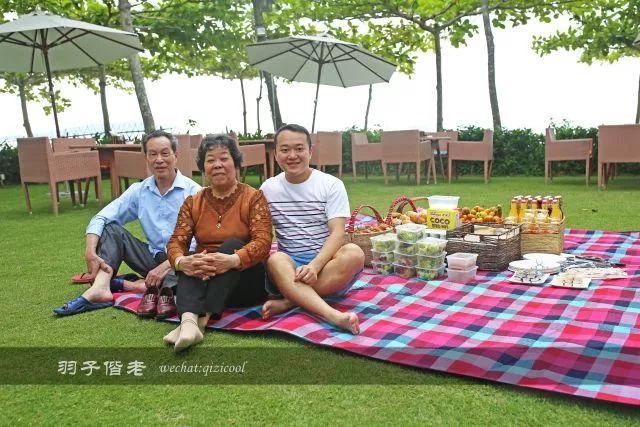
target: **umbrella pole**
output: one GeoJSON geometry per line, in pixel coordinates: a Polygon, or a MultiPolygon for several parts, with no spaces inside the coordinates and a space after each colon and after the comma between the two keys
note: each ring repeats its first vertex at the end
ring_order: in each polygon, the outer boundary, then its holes
{"type": "Polygon", "coordinates": [[[57,137],[60,138],[61,135],[60,132],[57,113],[57,109],[55,99],[54,88],[53,86],[47,49],[45,48],[43,52],[49,87],[49,93],[51,101],[53,112],[57,137]]]}
{"type": "Polygon", "coordinates": [[[313,135],[315,127],[316,112],[318,100],[319,86],[320,82],[323,63],[322,57],[323,53],[323,49],[324,45],[320,45],[320,60],[318,65],[317,82],[316,92],[315,97],[314,104],[314,108],[312,124],[312,130],[311,132],[313,135]]]}

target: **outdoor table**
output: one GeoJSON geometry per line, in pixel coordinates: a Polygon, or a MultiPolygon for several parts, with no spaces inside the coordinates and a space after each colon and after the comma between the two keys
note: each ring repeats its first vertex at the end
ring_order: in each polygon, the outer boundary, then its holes
{"type": "Polygon", "coordinates": [[[141,151],[141,145],[137,144],[97,144],[78,143],[78,144],[69,144],[69,149],[89,149],[98,151],[101,168],[109,168],[111,187],[111,193],[112,199],[116,198],[118,194],[117,192],[118,184],[115,177],[115,170],[114,151],[118,150],[135,151],[141,151]]]}
{"type": "Polygon", "coordinates": [[[257,140],[243,140],[238,142],[242,145],[247,145],[264,144],[266,152],[268,166],[267,176],[271,177],[275,176],[275,166],[274,162],[275,152],[275,141],[272,139],[261,139],[257,140]]]}
{"type": "MultiPolygon", "coordinates": [[[[433,150],[434,148],[437,152],[437,155],[439,159],[440,166],[442,174],[444,179],[446,178],[444,164],[442,156],[439,145],[439,141],[446,141],[448,142],[451,138],[447,136],[440,136],[428,134],[420,135],[420,142],[425,143],[430,142],[433,150]]],[[[448,147],[447,150],[448,153],[448,147]]]]}

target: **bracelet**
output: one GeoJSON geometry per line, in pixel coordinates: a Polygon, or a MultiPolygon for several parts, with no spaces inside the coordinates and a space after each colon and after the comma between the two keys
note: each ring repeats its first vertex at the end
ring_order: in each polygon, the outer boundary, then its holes
{"type": "Polygon", "coordinates": [[[181,261],[185,258],[185,256],[181,256],[177,258],[174,264],[174,269],[176,272],[181,271],[182,271],[179,265],[181,261]]]}

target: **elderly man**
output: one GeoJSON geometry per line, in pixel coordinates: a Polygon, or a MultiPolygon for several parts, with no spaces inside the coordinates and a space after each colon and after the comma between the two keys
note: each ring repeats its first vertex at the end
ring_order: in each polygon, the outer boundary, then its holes
{"type": "Polygon", "coordinates": [[[172,134],[162,131],[155,131],[143,137],[142,148],[152,175],[141,182],[132,184],[123,194],[100,211],[90,222],[86,231],[86,247],[85,258],[89,274],[93,279],[93,285],[80,296],[53,310],[58,316],[67,316],[113,306],[113,293],[125,290],[138,290],[133,283],[112,279],[123,261],[144,279],[145,295],[138,308],[138,314],[145,317],[157,316],[163,318],[175,314],[175,306],[172,289],[178,282],[166,256],[166,245],[173,232],[179,210],[186,198],[202,189],[197,183],[181,174],[176,167],[177,140],[172,134]],[[123,225],[138,219],[148,243],[142,242],[126,230],[123,225]]]}
{"type": "Polygon", "coordinates": [[[263,306],[263,318],[268,318],[298,306],[353,334],[359,333],[359,320],[355,313],[338,311],[326,303],[322,297],[344,294],[349,290],[356,274],[362,270],[364,262],[364,253],[358,246],[351,243],[344,244],[346,219],[351,215],[345,186],[339,179],[309,167],[311,155],[311,139],[307,130],[301,126],[292,124],[281,127],[275,135],[275,154],[277,162],[284,172],[266,181],[261,188],[269,204],[278,244],[279,251],[269,257],[267,262],[268,292],[278,298],[269,300],[263,306]]]}

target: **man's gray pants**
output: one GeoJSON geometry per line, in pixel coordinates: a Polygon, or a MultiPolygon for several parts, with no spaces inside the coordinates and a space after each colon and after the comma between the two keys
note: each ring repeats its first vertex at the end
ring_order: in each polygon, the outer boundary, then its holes
{"type": "MultiPolygon", "coordinates": [[[[149,251],[148,245],[135,237],[131,233],[121,226],[116,223],[109,223],[105,227],[99,240],[97,248],[97,255],[104,260],[106,264],[112,268],[114,277],[123,262],[135,272],[145,278],[149,272],[168,259],[166,253],[160,251],[154,258],[149,251]]],[[[172,268],[164,279],[161,287],[175,287],[178,281],[172,268]]]]}

